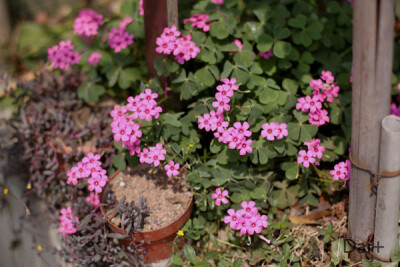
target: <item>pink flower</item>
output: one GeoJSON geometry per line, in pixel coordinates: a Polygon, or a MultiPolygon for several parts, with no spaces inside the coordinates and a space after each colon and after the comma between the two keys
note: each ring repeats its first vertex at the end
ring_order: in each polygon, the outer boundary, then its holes
{"type": "Polygon", "coordinates": [[[175,176],[179,174],[179,171],[178,171],[180,167],[180,164],[178,163],[175,164],[174,161],[170,160],[168,165],[166,165],[165,164],[164,169],[166,172],[168,177],[175,176]]]}
{"type": "Polygon", "coordinates": [[[83,9],[77,14],[79,15],[75,18],[74,25],[74,33],[77,34],[88,37],[97,35],[99,25],[103,25],[104,24],[103,20],[103,16],[95,12],[94,10],[90,9],[83,9]]]}
{"type": "Polygon", "coordinates": [[[247,233],[251,235],[255,233],[257,234],[261,233],[262,229],[268,227],[268,220],[267,222],[268,217],[265,215],[260,215],[257,208],[254,201],[247,202],[243,201],[241,205],[243,209],[241,209],[235,212],[232,208],[228,210],[228,216],[224,216],[224,222],[229,223],[231,228],[235,230],[239,230],[242,235],[247,233]]]}
{"type": "Polygon", "coordinates": [[[90,66],[97,65],[99,63],[99,59],[103,56],[101,54],[97,52],[94,52],[89,56],[88,61],[90,65],[90,66]]]}
{"type": "Polygon", "coordinates": [[[95,207],[99,206],[100,202],[99,197],[96,193],[90,192],[89,197],[88,195],[85,199],[86,203],[90,204],[94,207],[95,207]]]}
{"type": "Polygon", "coordinates": [[[308,151],[311,152],[312,156],[321,159],[323,155],[324,150],[325,152],[325,147],[324,147],[320,145],[320,140],[318,139],[314,139],[314,138],[309,142],[304,142],[304,144],[308,146],[308,151]]]}
{"type": "Polygon", "coordinates": [[[243,218],[244,212],[243,210],[238,210],[236,213],[234,209],[228,209],[227,212],[230,215],[224,217],[224,221],[226,224],[229,223],[231,228],[237,230],[238,226],[238,223],[240,223],[240,220],[243,218]]]}
{"type": "Polygon", "coordinates": [[[222,84],[224,85],[218,85],[216,89],[220,92],[216,94],[216,98],[217,98],[217,94],[219,98],[220,96],[227,97],[232,97],[234,92],[233,91],[231,87],[226,84],[222,84]],[[221,95],[218,95],[219,94],[221,95]]]}
{"type": "Polygon", "coordinates": [[[92,177],[88,179],[88,184],[89,184],[88,188],[90,191],[94,191],[98,193],[100,193],[102,192],[102,188],[105,186],[106,182],[104,179],[96,178],[92,177]]]}
{"type": "Polygon", "coordinates": [[[260,219],[262,223],[262,226],[265,228],[269,227],[268,226],[268,220],[267,222],[268,216],[264,215],[261,215],[260,219]]]}
{"type": "Polygon", "coordinates": [[[221,97],[219,100],[212,102],[212,106],[215,108],[217,108],[217,113],[223,113],[224,110],[229,111],[230,109],[230,105],[228,103],[230,102],[230,98],[228,97],[221,97]]]}
{"type": "Polygon", "coordinates": [[[54,69],[59,68],[63,70],[67,70],[71,66],[80,62],[80,58],[81,56],[79,52],[74,52],[74,46],[72,45],[70,40],[66,40],[68,41],[62,41],[57,45],[53,46],[53,47],[48,49],[48,60],[50,60],[54,69]]]}
{"type": "Polygon", "coordinates": [[[328,113],[326,110],[322,109],[320,110],[318,110],[314,113],[310,113],[309,123],[312,124],[314,124],[318,126],[324,125],[325,123],[330,121],[329,116],[328,118],[328,113]]]}
{"type": "Polygon", "coordinates": [[[67,234],[72,234],[76,233],[77,229],[78,217],[72,215],[72,212],[71,207],[66,208],[68,209],[62,208],[61,210],[61,214],[59,218],[61,224],[59,228],[58,229],[59,232],[63,234],[64,238],[67,234]]]}
{"type": "Polygon", "coordinates": [[[259,56],[262,57],[267,60],[274,56],[274,54],[272,50],[272,47],[266,52],[259,51],[259,56]]]}
{"type": "Polygon", "coordinates": [[[287,124],[286,123],[282,123],[277,126],[277,136],[276,134],[277,139],[281,139],[286,136],[288,136],[287,124]]]}
{"type": "Polygon", "coordinates": [[[256,203],[253,201],[245,202],[247,201],[242,201],[241,206],[243,209],[245,213],[244,212],[244,217],[246,218],[250,218],[257,214],[258,213],[258,209],[255,206],[256,203]]]}
{"type": "Polygon", "coordinates": [[[172,25],[171,28],[165,28],[161,36],[156,39],[156,45],[157,43],[156,51],[157,53],[164,54],[168,55],[172,53],[175,57],[175,59],[179,64],[183,64],[184,62],[196,57],[200,50],[192,40],[191,42],[191,35],[182,35],[182,37],[178,38],[182,33],[176,29],[178,28],[174,25],[172,25]]]}
{"type": "Polygon", "coordinates": [[[330,83],[334,81],[334,79],[335,79],[330,71],[324,71],[323,69],[321,77],[325,82],[330,83]]]}
{"type": "Polygon", "coordinates": [[[87,166],[90,170],[93,167],[99,167],[101,164],[101,162],[99,161],[101,157],[99,154],[95,154],[90,152],[82,159],[82,163],[87,165],[87,166]]]}
{"type": "Polygon", "coordinates": [[[330,174],[333,175],[333,180],[341,180],[344,182],[347,180],[349,180],[351,175],[351,161],[349,160],[345,160],[347,161],[340,162],[334,166],[334,170],[332,170],[331,169],[330,174]]]}
{"type": "Polygon", "coordinates": [[[124,28],[111,28],[111,29],[108,35],[108,39],[109,39],[108,43],[111,48],[114,49],[114,52],[117,53],[126,48],[130,45],[134,43],[133,38],[134,38],[134,34],[130,34],[126,32],[124,28]]]}
{"type": "Polygon", "coordinates": [[[164,149],[163,148],[161,143],[157,143],[155,147],[149,147],[150,151],[149,155],[152,159],[154,166],[156,167],[160,165],[160,161],[161,161],[165,160],[166,150],[164,149]]]}
{"type": "Polygon", "coordinates": [[[212,3],[217,4],[224,4],[224,0],[211,0],[212,3]]]}
{"type": "Polygon", "coordinates": [[[299,150],[299,158],[298,156],[297,161],[299,164],[302,163],[304,167],[309,168],[310,163],[315,163],[315,158],[313,157],[313,153],[310,151],[306,152],[305,150],[301,150],[300,152],[299,150]]]}
{"type": "Polygon", "coordinates": [[[67,176],[68,178],[66,183],[69,184],[73,183],[71,184],[76,185],[78,182],[78,177],[77,177],[75,172],[71,170],[69,171],[67,171],[67,176]]]}
{"type": "Polygon", "coordinates": [[[220,81],[222,82],[230,88],[230,89],[234,90],[238,90],[239,86],[237,85],[236,84],[236,80],[237,79],[233,78],[229,80],[228,78],[221,78],[220,81]]]}
{"type": "Polygon", "coordinates": [[[201,129],[203,129],[204,128],[207,132],[211,130],[212,125],[216,123],[216,121],[215,117],[211,117],[209,113],[207,113],[197,119],[199,124],[198,128],[201,129]]]}
{"type": "Polygon", "coordinates": [[[208,19],[209,15],[205,14],[194,14],[191,18],[187,19],[184,19],[183,22],[185,24],[189,22],[189,24],[190,22],[192,27],[196,27],[203,30],[205,32],[209,31],[210,27],[209,25],[214,22],[207,22],[206,20],[208,19]]]}
{"type": "Polygon", "coordinates": [[[143,149],[139,156],[140,156],[140,160],[139,158],[140,163],[144,163],[151,164],[153,163],[153,159],[150,154],[149,150],[147,148],[143,148],[143,149]]]}
{"type": "Polygon", "coordinates": [[[227,190],[222,191],[221,188],[217,188],[216,191],[216,193],[212,193],[212,199],[216,199],[215,202],[217,206],[219,206],[221,205],[221,201],[225,204],[227,204],[229,202],[227,198],[225,197],[229,194],[227,190]]]}
{"type": "Polygon", "coordinates": [[[262,221],[258,218],[254,216],[248,220],[247,221],[247,230],[248,234],[253,235],[255,233],[261,233],[262,229],[263,229],[263,225],[262,221]]]}
{"type": "Polygon", "coordinates": [[[171,42],[170,38],[160,37],[159,36],[156,40],[157,48],[156,47],[156,52],[160,54],[164,54],[169,55],[174,50],[175,46],[175,41],[171,42]]]}
{"type": "Polygon", "coordinates": [[[310,96],[306,96],[304,105],[303,106],[302,111],[305,112],[310,111],[311,113],[315,113],[316,111],[321,109],[322,108],[322,104],[323,103],[319,102],[319,98],[316,96],[315,95],[312,99],[310,96]]]}
{"type": "Polygon", "coordinates": [[[243,122],[243,126],[240,122],[236,122],[233,124],[236,129],[238,133],[239,138],[242,139],[246,137],[250,137],[252,134],[252,132],[248,130],[249,128],[249,124],[247,122],[243,122]]]}
{"type": "Polygon", "coordinates": [[[128,24],[130,24],[132,22],[132,18],[128,17],[124,18],[120,23],[120,27],[118,28],[125,30],[128,24]]]}
{"type": "Polygon", "coordinates": [[[77,164],[76,177],[79,178],[85,178],[89,176],[90,175],[90,171],[88,170],[87,166],[80,162],[77,164]]]}
{"type": "Polygon", "coordinates": [[[240,144],[239,144],[237,148],[241,150],[240,151],[239,154],[241,155],[245,155],[247,153],[252,153],[253,149],[251,146],[252,146],[253,142],[253,141],[249,139],[250,140],[245,140],[240,144]]]}
{"type": "Polygon", "coordinates": [[[234,42],[238,48],[239,51],[241,51],[243,47],[243,45],[241,41],[239,39],[235,39],[234,42]]]}
{"type": "Polygon", "coordinates": [[[262,126],[261,136],[264,138],[266,137],[268,140],[273,141],[275,138],[275,136],[278,136],[279,132],[277,126],[276,128],[276,123],[272,122],[270,124],[266,123],[265,122],[262,126]]]}
{"type": "Polygon", "coordinates": [[[237,130],[231,127],[231,128],[228,129],[228,133],[227,140],[229,144],[229,146],[227,146],[231,149],[235,149],[242,141],[242,137],[241,139],[237,131],[237,130]]]}

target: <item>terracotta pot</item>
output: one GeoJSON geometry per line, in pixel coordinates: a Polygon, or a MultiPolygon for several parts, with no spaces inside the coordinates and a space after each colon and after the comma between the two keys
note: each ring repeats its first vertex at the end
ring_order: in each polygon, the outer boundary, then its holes
{"type": "MultiPolygon", "coordinates": [[[[135,232],[134,234],[136,243],[141,245],[146,251],[146,255],[144,255],[144,259],[145,263],[154,263],[170,258],[172,255],[172,244],[174,240],[179,229],[189,220],[193,207],[193,197],[192,197],[188,206],[182,215],[170,224],[162,228],[156,230],[143,232],[135,232]],[[142,245],[141,243],[142,241],[146,242],[142,245]]],[[[115,232],[124,235],[127,233],[121,228],[113,224],[105,215],[102,205],[100,205],[100,209],[103,215],[107,221],[111,229],[115,232]]],[[[126,249],[132,241],[131,238],[121,240],[121,243],[126,249]]],[[[107,184],[115,178],[121,171],[118,171],[112,175],[107,183],[107,184]]],[[[100,199],[103,199],[103,191],[100,195],[100,199]]],[[[174,249],[181,249],[183,244],[179,247],[174,249]]]]}

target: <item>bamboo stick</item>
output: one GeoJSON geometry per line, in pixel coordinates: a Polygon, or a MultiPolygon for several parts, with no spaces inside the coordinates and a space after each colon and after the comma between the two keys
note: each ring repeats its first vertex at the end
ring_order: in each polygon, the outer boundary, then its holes
{"type": "Polygon", "coordinates": [[[160,36],[163,31],[165,27],[169,27],[173,25],[178,26],[178,7],[177,0],[143,0],[144,16],[145,25],[146,43],[146,53],[147,65],[149,77],[154,77],[158,75],[154,67],[154,60],[163,56],[156,53],[156,39],[160,36]]]}
{"type": "MultiPolygon", "coordinates": [[[[383,118],[389,114],[390,102],[390,75],[392,67],[393,45],[393,25],[389,26],[393,21],[393,0],[382,1],[374,0],[355,1],[354,9],[353,29],[353,64],[354,70],[353,74],[352,109],[352,150],[353,160],[366,168],[377,171],[379,163],[380,125],[383,118]]],[[[357,243],[367,243],[369,237],[373,235],[375,219],[376,196],[373,191],[369,173],[353,166],[351,173],[351,179],[349,209],[349,238],[357,243]]],[[[354,249],[350,254],[351,260],[357,262],[365,255],[354,249]]]]}
{"type": "MultiPolygon", "coordinates": [[[[377,255],[379,259],[390,260],[390,254],[397,240],[398,224],[398,217],[400,206],[400,174],[395,178],[384,178],[379,180],[376,211],[375,230],[375,240],[374,255],[377,255]]],[[[380,159],[379,168],[381,173],[388,174],[400,171],[400,118],[394,115],[386,116],[382,123],[381,138],[380,159]]],[[[386,265],[383,261],[382,267],[386,265]]]]}

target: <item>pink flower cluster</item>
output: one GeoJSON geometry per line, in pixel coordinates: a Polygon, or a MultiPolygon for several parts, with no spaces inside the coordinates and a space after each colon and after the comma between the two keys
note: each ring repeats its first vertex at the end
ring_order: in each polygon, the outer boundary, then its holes
{"type": "Polygon", "coordinates": [[[111,112],[111,117],[113,118],[113,122],[111,123],[112,131],[114,134],[114,140],[121,143],[123,147],[125,147],[130,151],[130,155],[141,154],[139,146],[141,142],[139,139],[142,135],[139,124],[132,121],[137,119],[150,121],[154,118],[158,118],[162,109],[154,99],[158,97],[158,93],[153,93],[150,88],[146,88],[145,91],[134,97],[127,97],[128,104],[125,106],[116,105],[111,112]]]}
{"type": "Polygon", "coordinates": [[[88,195],[85,199],[85,202],[93,206],[94,207],[98,207],[100,204],[100,200],[98,194],[94,193],[95,192],[90,192],[89,197],[88,195]]]}
{"type": "Polygon", "coordinates": [[[156,167],[160,165],[161,161],[165,160],[166,151],[163,147],[161,143],[157,143],[155,147],[143,148],[143,149],[138,155],[140,158],[140,163],[152,164],[156,167]]]}
{"type": "Polygon", "coordinates": [[[330,121],[327,110],[322,109],[322,103],[325,101],[329,102],[333,102],[333,99],[337,97],[340,89],[334,81],[334,77],[330,71],[322,71],[321,79],[316,80],[312,80],[309,85],[314,88],[313,97],[308,96],[304,97],[298,99],[298,103],[296,105],[296,109],[305,112],[309,112],[310,117],[309,122],[318,126],[320,126],[330,121]]]}
{"type": "MultiPolygon", "coordinates": [[[[158,94],[152,92],[150,88],[146,88],[145,91],[134,97],[127,97],[128,104],[125,106],[116,105],[110,114],[113,119],[111,125],[114,136],[114,140],[121,143],[121,145],[129,150],[131,156],[137,154],[139,158],[140,163],[152,164],[156,167],[160,165],[165,159],[166,151],[161,143],[157,143],[156,146],[141,149],[140,145],[141,141],[139,138],[142,137],[142,132],[140,129],[140,124],[133,121],[138,119],[141,120],[151,121],[158,118],[162,109],[155,100],[158,96],[158,94]]],[[[168,176],[178,175],[180,166],[172,161],[169,161],[169,165],[163,166],[168,176]]]]}
{"type": "Polygon", "coordinates": [[[264,215],[260,215],[254,201],[247,202],[243,201],[241,204],[242,209],[236,211],[233,209],[228,209],[228,216],[224,216],[224,221],[227,225],[229,223],[231,228],[239,231],[243,235],[247,233],[252,236],[254,233],[259,234],[263,229],[268,227],[268,216],[264,215]]]}
{"type": "Polygon", "coordinates": [[[229,194],[228,190],[226,190],[222,191],[221,188],[217,188],[215,193],[212,193],[212,199],[215,199],[215,204],[218,206],[220,206],[222,201],[225,205],[226,204],[229,202],[227,198],[225,197],[229,194]]]}
{"type": "Polygon", "coordinates": [[[60,41],[59,45],[55,45],[51,48],[48,49],[48,59],[53,63],[53,67],[54,69],[59,68],[63,70],[68,70],[71,65],[78,64],[80,61],[81,56],[79,52],[74,52],[74,46],[72,45],[70,40],[66,40],[68,41],[60,41]]]}
{"type": "Polygon", "coordinates": [[[247,153],[252,153],[253,149],[252,147],[253,141],[246,138],[251,136],[253,134],[249,129],[249,124],[246,122],[241,123],[236,121],[233,126],[228,128],[229,122],[224,120],[223,111],[230,111],[230,105],[228,104],[235,90],[238,90],[238,86],[235,78],[229,79],[225,78],[220,80],[225,84],[217,86],[216,101],[212,102],[213,107],[217,109],[216,111],[213,110],[198,118],[199,129],[204,129],[207,131],[213,131],[216,138],[218,138],[218,141],[230,145],[228,145],[230,149],[238,149],[240,155],[244,155],[247,153]]]}
{"type": "Polygon", "coordinates": [[[224,4],[224,0],[211,0],[212,3],[217,4],[224,4]]]}
{"type": "Polygon", "coordinates": [[[316,139],[312,138],[310,142],[304,142],[304,145],[307,145],[308,149],[308,151],[303,150],[299,151],[299,155],[297,159],[298,164],[303,164],[304,168],[309,168],[310,164],[316,163],[317,165],[319,165],[318,161],[317,163],[316,162],[316,158],[321,159],[326,148],[320,145],[320,139],[316,139]]]}
{"type": "Polygon", "coordinates": [[[98,64],[100,59],[102,56],[101,54],[97,52],[94,52],[89,56],[88,61],[90,65],[91,66],[96,65],[98,64]]]}
{"type": "Polygon", "coordinates": [[[268,140],[273,141],[275,140],[275,136],[278,139],[282,139],[283,137],[288,136],[287,124],[286,123],[282,123],[280,124],[276,122],[272,122],[270,123],[265,123],[261,126],[263,130],[261,131],[261,135],[263,138],[267,138],[268,140]]]}
{"type": "Polygon", "coordinates": [[[99,154],[88,153],[82,160],[83,161],[78,162],[76,166],[72,167],[67,173],[67,184],[71,184],[75,185],[78,183],[78,179],[81,179],[91,177],[87,181],[89,185],[88,188],[91,191],[95,191],[98,193],[102,192],[102,189],[105,185],[108,179],[106,172],[101,166],[102,163],[98,160],[102,157],[99,154]]]}
{"type": "Polygon", "coordinates": [[[178,28],[174,25],[172,25],[171,28],[165,28],[161,36],[156,39],[157,49],[156,47],[156,52],[160,54],[164,54],[168,55],[172,53],[175,57],[175,59],[179,64],[183,64],[184,62],[196,57],[200,50],[192,40],[191,42],[191,35],[184,35],[183,33],[181,38],[181,32],[176,29],[178,28]]]}
{"type": "Polygon", "coordinates": [[[91,9],[82,9],[78,14],[78,15],[75,19],[73,27],[74,29],[73,33],[88,37],[97,35],[98,33],[98,28],[99,26],[104,24],[103,20],[103,16],[91,9]]]}
{"type": "Polygon", "coordinates": [[[272,47],[266,52],[259,51],[259,56],[262,57],[267,60],[274,56],[274,54],[272,50],[272,47]]]}
{"type": "Polygon", "coordinates": [[[350,179],[351,169],[351,163],[350,159],[345,161],[340,162],[334,166],[334,170],[332,170],[331,169],[330,174],[333,175],[333,180],[335,181],[341,179],[343,182],[350,179]]]}
{"type": "Polygon", "coordinates": [[[185,24],[189,22],[190,23],[192,27],[196,27],[203,30],[205,32],[209,31],[210,30],[210,26],[209,25],[214,22],[212,21],[208,22],[206,21],[209,17],[209,15],[205,14],[194,14],[191,18],[187,19],[184,19],[183,22],[185,24]]]}
{"type": "Polygon", "coordinates": [[[180,163],[176,163],[170,159],[169,164],[168,164],[164,166],[164,170],[165,170],[168,177],[175,176],[179,174],[180,163]]]}
{"type": "Polygon", "coordinates": [[[67,207],[69,208],[62,208],[61,210],[61,214],[59,218],[61,223],[61,225],[58,229],[58,232],[62,233],[65,238],[66,234],[72,234],[76,233],[77,229],[77,227],[78,217],[73,217],[71,207],[67,207]]]}
{"type": "Polygon", "coordinates": [[[108,35],[108,39],[109,39],[108,43],[111,48],[114,49],[114,52],[117,53],[126,48],[130,45],[134,43],[133,38],[134,38],[134,34],[130,34],[126,31],[126,26],[133,21],[132,20],[131,18],[126,18],[120,22],[120,27],[118,28],[111,28],[111,29],[108,35]]]}

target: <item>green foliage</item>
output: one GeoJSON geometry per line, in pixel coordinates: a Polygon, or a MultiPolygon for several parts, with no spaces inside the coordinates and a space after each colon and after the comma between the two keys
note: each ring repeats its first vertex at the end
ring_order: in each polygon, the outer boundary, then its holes
{"type": "MultiPolygon", "coordinates": [[[[97,40],[85,57],[95,50],[103,55],[98,65],[91,68],[85,60],[80,65],[86,75],[86,82],[78,89],[78,96],[88,102],[96,102],[108,95],[118,99],[137,94],[148,87],[159,94],[158,100],[164,111],[157,120],[140,122],[142,131],[141,146],[146,147],[162,142],[167,150],[166,161],[173,160],[181,164],[194,192],[195,212],[184,228],[186,238],[207,244],[200,253],[188,244],[184,246],[184,259],[175,253],[172,264],[176,266],[214,266],[209,261],[217,262],[219,266],[242,266],[245,260],[252,265],[279,264],[283,266],[301,266],[302,260],[290,251],[300,242],[290,236],[290,221],[278,211],[297,204],[318,205],[322,193],[332,193],[326,188],[335,186],[327,173],[333,166],[333,162],[346,155],[350,137],[350,84],[348,80],[351,67],[351,5],[345,1],[257,1],[227,0],[218,8],[208,0],[202,0],[191,6],[185,2],[179,10],[186,16],[197,13],[209,15],[210,32],[203,32],[186,24],[181,26],[182,34],[191,34],[192,39],[201,50],[197,57],[181,65],[176,63],[172,56],[158,58],[153,64],[158,76],[167,77],[166,88],[163,79],[155,78],[147,80],[143,35],[143,18],[133,15],[135,9],[129,4],[123,4],[123,13],[134,17],[134,22],[127,29],[135,34],[135,44],[117,54],[97,40]],[[238,152],[219,142],[211,133],[198,129],[197,118],[213,109],[212,103],[221,78],[235,78],[240,87],[230,101],[231,109],[225,118],[231,123],[247,121],[250,126],[253,152],[242,156],[238,152]],[[308,122],[309,115],[296,109],[297,98],[313,94],[309,82],[319,77],[322,70],[330,70],[337,78],[341,95],[331,103],[323,103],[328,112],[332,123],[319,127],[308,122]],[[249,241],[235,231],[228,229],[223,243],[218,237],[224,225],[223,220],[227,207],[238,208],[241,202],[254,200],[262,214],[268,214],[270,226],[261,233],[272,241],[273,247],[255,235],[251,245],[246,245],[249,241]],[[297,163],[298,151],[304,149],[304,142],[319,138],[326,149],[319,165],[307,169],[297,163]],[[261,126],[267,122],[287,123],[289,136],[279,140],[270,141],[260,136],[261,126]],[[230,204],[216,207],[210,195],[218,186],[229,190],[230,204]],[[214,252],[228,244],[232,247],[226,256],[214,252]],[[271,50],[274,55],[269,59],[262,58],[258,53],[271,50]],[[243,47],[240,51],[234,43],[235,38],[241,40],[243,47]]],[[[337,265],[344,260],[343,242],[330,226],[319,233],[326,244],[331,242],[333,264],[337,265]]],[[[115,168],[123,170],[128,165],[136,164],[126,149],[119,146],[120,154],[111,160],[115,168]]],[[[136,6],[137,1],[127,1],[136,6]]]]}

